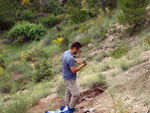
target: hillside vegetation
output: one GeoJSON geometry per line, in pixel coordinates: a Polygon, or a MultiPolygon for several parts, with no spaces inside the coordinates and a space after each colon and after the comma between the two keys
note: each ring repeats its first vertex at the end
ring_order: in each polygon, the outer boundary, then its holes
{"type": "MultiPolygon", "coordinates": [[[[61,76],[62,66],[62,58],[63,52],[69,48],[71,43],[77,41],[81,43],[82,47],[82,52],[75,57],[79,62],[87,61],[87,66],[82,69],[78,74],[78,79],[77,79],[80,90],[85,91],[85,90],[98,88],[104,91],[102,97],[95,97],[95,99],[101,99],[104,95],[104,99],[109,102],[107,95],[109,95],[112,102],[107,104],[112,107],[108,108],[105,102],[107,110],[102,110],[95,102],[91,107],[96,106],[96,113],[102,112],[107,113],[126,113],[139,112],[137,113],[146,112],[149,108],[149,85],[147,80],[149,79],[149,71],[142,70],[141,68],[148,70],[150,54],[150,4],[149,0],[68,0],[12,0],[14,1],[6,0],[1,0],[0,3],[0,113],[33,113],[42,112],[39,107],[36,111],[32,111],[33,107],[38,105],[41,99],[45,98],[54,94],[58,94],[56,98],[60,99],[64,98],[65,87],[61,76]],[[141,99],[138,104],[134,100],[133,106],[125,106],[129,103],[133,103],[129,101],[125,102],[119,98],[127,98],[127,95],[137,99],[140,94],[145,96],[139,98],[141,99]],[[137,109],[135,105],[139,105],[139,109],[137,109]],[[143,102],[145,106],[140,106],[143,102]],[[135,92],[138,95],[134,95],[134,90],[135,92]],[[135,87],[139,85],[139,88],[135,87]]],[[[53,104],[46,107],[47,110],[55,110],[57,105],[53,104]]],[[[81,103],[77,106],[81,107],[81,103]]]]}

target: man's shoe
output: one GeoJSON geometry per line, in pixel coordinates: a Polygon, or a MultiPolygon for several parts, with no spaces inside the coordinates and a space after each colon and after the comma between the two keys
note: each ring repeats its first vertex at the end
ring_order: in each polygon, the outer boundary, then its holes
{"type": "Polygon", "coordinates": [[[78,111],[76,110],[78,109],[74,108],[69,110],[71,110],[71,113],[74,113],[78,111]]]}

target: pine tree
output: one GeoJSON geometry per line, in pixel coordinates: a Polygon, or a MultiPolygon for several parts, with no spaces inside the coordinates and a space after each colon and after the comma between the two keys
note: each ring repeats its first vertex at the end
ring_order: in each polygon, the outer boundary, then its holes
{"type": "Polygon", "coordinates": [[[146,15],[147,11],[146,10],[147,5],[149,1],[150,0],[119,0],[119,7],[122,11],[122,14],[120,15],[118,15],[118,19],[121,24],[133,26],[132,27],[133,32],[134,32],[140,29],[143,24],[145,23],[146,15]]]}

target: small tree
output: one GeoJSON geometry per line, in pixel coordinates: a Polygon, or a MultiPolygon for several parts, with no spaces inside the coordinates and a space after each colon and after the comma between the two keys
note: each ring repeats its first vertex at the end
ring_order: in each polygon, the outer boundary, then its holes
{"type": "Polygon", "coordinates": [[[119,7],[122,11],[122,14],[118,15],[118,19],[121,24],[128,25],[132,26],[132,32],[134,32],[138,30],[140,30],[138,29],[142,27],[141,26],[145,23],[146,15],[146,8],[149,1],[150,0],[119,0],[119,7]]]}
{"type": "Polygon", "coordinates": [[[50,79],[53,75],[53,71],[52,73],[51,67],[48,62],[44,59],[43,58],[42,63],[35,63],[35,67],[36,71],[34,73],[33,77],[33,81],[36,83],[40,82],[45,79],[50,79]]]}

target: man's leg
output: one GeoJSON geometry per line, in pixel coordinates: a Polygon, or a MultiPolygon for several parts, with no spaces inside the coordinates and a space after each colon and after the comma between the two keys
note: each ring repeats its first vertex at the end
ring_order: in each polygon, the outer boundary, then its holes
{"type": "Polygon", "coordinates": [[[65,94],[65,105],[69,107],[70,100],[71,98],[71,94],[68,88],[69,82],[68,80],[64,80],[64,83],[66,87],[65,94]]]}
{"type": "Polygon", "coordinates": [[[68,88],[66,86],[65,95],[65,102],[66,106],[70,107],[69,106],[71,96],[71,94],[68,88]]]}
{"type": "Polygon", "coordinates": [[[80,94],[76,83],[76,80],[72,80],[70,84],[69,85],[69,89],[71,93],[71,99],[69,105],[69,106],[71,109],[75,108],[75,106],[77,103],[79,99],[80,94]]]}
{"type": "Polygon", "coordinates": [[[65,100],[67,107],[69,102],[69,106],[71,109],[75,108],[75,106],[78,101],[80,93],[79,92],[76,82],[76,80],[64,80],[65,86],[66,86],[66,90],[65,97],[66,97],[65,100]]]}

